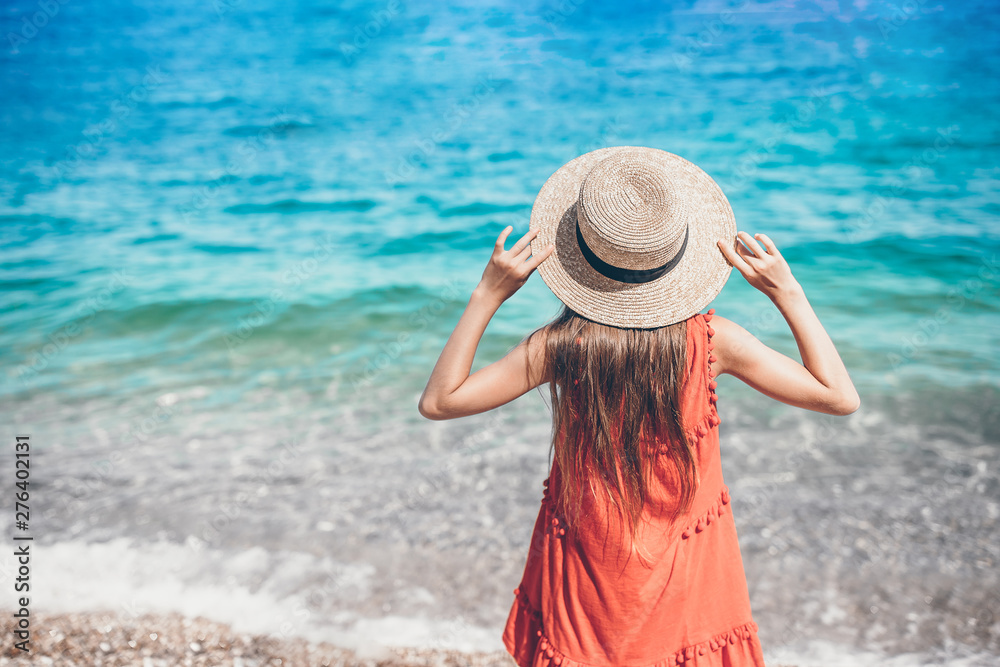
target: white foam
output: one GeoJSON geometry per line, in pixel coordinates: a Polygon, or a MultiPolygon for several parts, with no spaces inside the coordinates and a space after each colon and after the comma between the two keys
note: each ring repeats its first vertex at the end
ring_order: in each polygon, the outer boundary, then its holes
{"type": "MultiPolygon", "coordinates": [[[[343,564],[326,557],[294,551],[269,552],[259,546],[232,552],[210,549],[193,537],[184,545],[166,541],[140,542],[124,537],[100,543],[71,540],[48,545],[31,544],[31,610],[50,612],[90,612],[108,610],[134,617],[146,612],[161,613],[177,612],[189,617],[200,616],[231,625],[236,632],[323,641],[359,651],[363,656],[377,658],[389,647],[413,647],[474,652],[503,650],[500,628],[477,626],[460,617],[450,619],[389,615],[370,619],[346,610],[349,603],[370,597],[376,568],[364,563],[343,564]]],[[[929,655],[911,653],[891,657],[817,639],[776,647],[764,645],[767,663],[812,667],[914,667],[929,664],[929,655]]],[[[933,664],[967,667],[993,664],[994,656],[974,655],[933,660],[933,664]]],[[[10,549],[0,561],[0,587],[12,590],[16,566],[10,549]]],[[[404,593],[408,599],[434,604],[432,591],[414,585],[404,593]]],[[[826,613],[839,615],[842,611],[832,608],[826,613]]]]}
{"type": "MultiPolygon", "coordinates": [[[[435,619],[392,616],[365,618],[349,612],[329,612],[337,600],[356,599],[369,595],[375,568],[366,564],[346,564],[310,554],[290,551],[269,552],[258,546],[238,552],[211,550],[192,538],[185,546],[165,541],[142,543],[123,537],[100,543],[71,540],[48,545],[31,545],[31,610],[53,613],[113,610],[131,618],[144,613],[177,612],[189,617],[200,616],[231,625],[236,632],[323,641],[377,655],[381,647],[414,647],[474,651],[502,650],[498,630],[474,626],[461,619],[435,619]]],[[[0,586],[11,589],[15,565],[9,553],[0,566],[0,586]]],[[[414,596],[428,598],[428,591],[415,590],[414,596]]]]}
{"type": "Polygon", "coordinates": [[[982,654],[950,658],[934,658],[923,653],[909,653],[892,656],[879,652],[861,650],[836,643],[818,640],[809,640],[774,648],[763,647],[766,664],[786,664],[798,667],[923,667],[930,664],[954,667],[976,667],[995,664],[996,657],[982,654]]]}

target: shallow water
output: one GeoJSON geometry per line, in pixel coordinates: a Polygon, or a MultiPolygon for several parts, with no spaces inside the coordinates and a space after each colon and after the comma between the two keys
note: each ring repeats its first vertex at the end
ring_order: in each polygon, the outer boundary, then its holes
{"type": "MultiPolygon", "coordinates": [[[[719,180],[743,230],[766,232],[778,243],[840,351],[863,398],[858,413],[836,419],[779,405],[726,376],[719,385],[723,457],[754,608],[768,659],[801,664],[890,664],[990,664],[1000,653],[998,426],[998,176],[996,12],[991,4],[929,5],[903,16],[889,4],[748,5],[728,18],[719,4],[667,9],[656,3],[474,4],[299,4],[223,2],[65,4],[33,38],[0,53],[5,103],[0,106],[0,351],[4,421],[33,436],[38,607],[52,610],[134,605],[212,616],[243,627],[342,641],[495,648],[519,578],[548,463],[549,418],[543,393],[534,392],[493,413],[443,424],[417,415],[416,400],[503,227],[524,233],[534,195],[554,169],[582,152],[609,145],[652,145],[686,156],[719,180]],[[342,49],[379,16],[377,34],[342,49]]],[[[559,311],[559,303],[536,276],[498,312],[479,348],[474,370],[494,360],[559,311]]],[[[798,359],[795,341],[771,304],[735,273],[713,306],[780,351],[798,359]]],[[[17,1],[4,13],[5,34],[37,6],[17,1]]]]}

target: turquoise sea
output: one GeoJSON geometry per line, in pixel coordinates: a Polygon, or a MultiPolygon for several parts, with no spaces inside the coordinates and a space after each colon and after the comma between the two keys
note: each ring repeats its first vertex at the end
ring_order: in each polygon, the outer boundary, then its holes
{"type": "MultiPolygon", "coordinates": [[[[545,392],[532,392],[497,411],[450,422],[429,422],[417,414],[416,401],[504,226],[521,236],[540,185],[562,164],[589,150],[612,145],[653,145],[693,160],[721,184],[744,231],[767,233],[782,251],[843,357],[863,400],[849,417],[829,417],[776,403],[725,375],[718,388],[724,470],[731,491],[755,617],[768,660],[800,665],[995,664],[1000,654],[1000,70],[1000,12],[995,2],[875,1],[674,2],[347,2],[234,0],[151,2],[10,0],[0,10],[0,410],[7,440],[31,434],[37,610],[139,607],[210,616],[253,632],[277,631],[352,645],[391,644],[495,649],[517,586],[548,465],[549,416],[545,392]]],[[[498,313],[479,346],[474,370],[488,364],[555,315],[561,305],[536,275],[498,313]]],[[[735,271],[713,308],[798,360],[794,338],[774,307],[735,271]]],[[[14,533],[12,494],[4,493],[3,534],[14,533]]],[[[0,606],[13,606],[7,555],[0,606]]],[[[12,453],[0,458],[1,478],[12,481],[12,453]]]]}

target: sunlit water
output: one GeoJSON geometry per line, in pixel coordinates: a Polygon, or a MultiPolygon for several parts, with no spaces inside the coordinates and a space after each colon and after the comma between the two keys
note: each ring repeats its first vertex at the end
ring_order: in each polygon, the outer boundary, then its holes
{"type": "MultiPolygon", "coordinates": [[[[886,3],[738,4],[665,9],[662,3],[515,3],[486,9],[480,5],[234,2],[66,3],[34,35],[0,47],[0,248],[0,356],[5,372],[2,411],[9,433],[31,433],[36,609],[172,609],[232,622],[241,628],[343,642],[495,649],[521,572],[548,465],[549,414],[541,391],[491,413],[451,422],[427,422],[416,412],[416,400],[503,227],[524,234],[533,197],[554,169],[582,152],[610,145],[649,145],[684,155],[719,180],[743,230],[768,232],[785,255],[842,355],[863,399],[850,417],[829,417],[777,404],[724,375],[719,386],[723,457],[754,609],[767,659],[802,664],[990,664],[1000,655],[998,333],[998,25],[991,3],[919,3],[908,14],[886,3]]],[[[561,306],[537,276],[498,311],[479,348],[474,370],[494,361],[561,306]]],[[[713,307],[796,360],[796,343],[775,309],[735,272],[713,307]]],[[[38,4],[18,1],[3,9],[3,32],[21,35],[38,4]]]]}

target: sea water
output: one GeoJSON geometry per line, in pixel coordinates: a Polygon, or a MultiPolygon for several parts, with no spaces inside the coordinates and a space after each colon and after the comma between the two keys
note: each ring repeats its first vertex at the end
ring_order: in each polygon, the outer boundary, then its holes
{"type": "MultiPolygon", "coordinates": [[[[1000,654],[1000,413],[998,409],[999,167],[997,5],[987,2],[624,2],[276,2],[268,0],[40,3],[16,0],[3,6],[0,54],[0,353],[5,433],[3,534],[13,534],[13,434],[31,434],[35,610],[170,610],[228,621],[240,629],[353,644],[495,649],[521,573],[549,462],[550,417],[544,387],[490,413],[443,423],[420,418],[416,401],[504,226],[513,225],[510,244],[525,232],[534,195],[558,166],[587,151],[614,145],[654,145],[695,162],[720,182],[742,230],[768,233],[787,259],[858,386],[863,406],[847,418],[810,413],[775,402],[726,375],[719,379],[721,444],[755,617],[767,658],[797,664],[991,664],[1000,654]]],[[[473,371],[487,365],[556,315],[561,305],[536,275],[496,313],[478,349],[473,371]]],[[[735,271],[712,307],[784,354],[799,360],[796,342],[774,306],[735,271]]]]}

